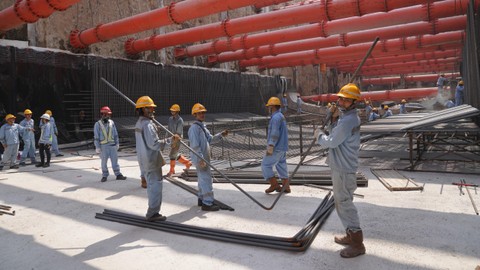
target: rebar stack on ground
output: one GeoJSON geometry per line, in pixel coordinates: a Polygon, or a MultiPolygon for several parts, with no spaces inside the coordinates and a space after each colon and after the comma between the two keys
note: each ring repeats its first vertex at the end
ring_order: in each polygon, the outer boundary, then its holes
{"type": "Polygon", "coordinates": [[[330,191],[322,201],[319,206],[301,230],[292,237],[282,237],[238,232],[208,228],[176,223],[167,221],[161,222],[147,222],[144,217],[106,209],[102,213],[97,213],[95,217],[100,219],[147,228],[201,238],[226,242],[283,250],[299,252],[306,251],[313,241],[324,223],[334,208],[334,202],[330,191]]]}
{"type": "Polygon", "coordinates": [[[14,216],[15,214],[15,210],[12,210],[12,207],[7,205],[0,204],[0,216],[4,214],[9,215],[10,215],[14,216]]]}

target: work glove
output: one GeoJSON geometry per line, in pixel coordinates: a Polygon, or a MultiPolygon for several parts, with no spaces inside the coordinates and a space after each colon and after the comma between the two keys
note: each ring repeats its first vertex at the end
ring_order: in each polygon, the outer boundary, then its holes
{"type": "Polygon", "coordinates": [[[174,134],[172,137],[174,143],[176,143],[180,141],[181,139],[181,138],[178,134],[174,134]]]}
{"type": "Polygon", "coordinates": [[[97,154],[100,154],[101,152],[100,148],[96,148],[95,150],[97,154]]]}
{"type": "Polygon", "coordinates": [[[118,145],[120,144],[116,144],[116,150],[118,151],[120,146],[118,145]]]}
{"type": "Polygon", "coordinates": [[[229,134],[229,130],[227,129],[223,131],[222,130],[221,134],[223,137],[227,136],[229,134]]]}
{"type": "Polygon", "coordinates": [[[317,142],[319,138],[319,136],[324,135],[325,135],[325,133],[321,128],[317,128],[317,130],[316,128],[314,134],[314,138],[317,142]]]}
{"type": "Polygon", "coordinates": [[[198,164],[201,169],[204,170],[207,168],[207,165],[205,161],[204,160],[200,160],[198,164]]]}
{"type": "Polygon", "coordinates": [[[267,148],[266,154],[267,156],[271,156],[272,155],[274,150],[274,146],[272,145],[268,145],[267,148]]]}

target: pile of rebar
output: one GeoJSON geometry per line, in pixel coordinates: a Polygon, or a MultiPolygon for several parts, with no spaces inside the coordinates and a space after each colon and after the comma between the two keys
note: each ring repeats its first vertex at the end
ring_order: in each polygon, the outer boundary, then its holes
{"type": "Polygon", "coordinates": [[[334,208],[334,202],[330,191],[325,197],[319,206],[301,230],[292,237],[282,237],[247,233],[200,227],[191,225],[181,224],[167,221],[161,222],[147,222],[144,217],[105,209],[103,213],[97,213],[95,217],[100,219],[147,228],[184,235],[225,242],[276,249],[299,252],[306,251],[313,241],[324,223],[334,208]]]}
{"type": "Polygon", "coordinates": [[[10,215],[14,216],[15,214],[15,210],[12,210],[12,207],[7,205],[0,204],[0,216],[4,214],[9,215],[10,215]]]}

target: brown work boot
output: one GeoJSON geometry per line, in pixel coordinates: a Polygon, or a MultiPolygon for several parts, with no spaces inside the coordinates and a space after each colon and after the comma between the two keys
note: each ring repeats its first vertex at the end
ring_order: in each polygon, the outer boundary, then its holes
{"type": "Polygon", "coordinates": [[[175,169],[174,171],[176,162],[175,160],[170,160],[170,170],[168,174],[167,175],[167,176],[171,176],[171,175],[175,174],[175,169]]]}
{"type": "Polygon", "coordinates": [[[290,185],[289,180],[289,179],[282,179],[282,188],[285,187],[284,192],[285,193],[291,193],[290,185]]]}
{"type": "Polygon", "coordinates": [[[340,252],[341,257],[346,258],[351,258],[356,257],[360,255],[365,254],[366,250],[364,245],[363,242],[363,234],[361,230],[356,232],[350,231],[352,230],[347,230],[347,234],[350,236],[351,240],[351,244],[340,252]]]}
{"type": "Polygon", "coordinates": [[[270,185],[270,187],[265,190],[265,194],[266,193],[268,194],[273,192],[274,191],[280,192],[281,190],[281,188],[277,181],[278,180],[274,177],[273,177],[269,179],[270,185]]]}
{"type": "Polygon", "coordinates": [[[147,188],[147,184],[146,180],[142,175],[141,178],[141,187],[143,188],[147,188]]]}
{"type": "Polygon", "coordinates": [[[346,234],[341,236],[335,236],[334,239],[335,243],[337,243],[343,245],[349,245],[353,242],[352,241],[349,234],[348,235],[348,231],[346,229],[346,234]]]}
{"type": "Polygon", "coordinates": [[[184,165],[185,165],[186,169],[189,169],[191,167],[192,163],[189,161],[191,160],[189,160],[182,155],[181,154],[178,160],[178,161],[184,165]]]}

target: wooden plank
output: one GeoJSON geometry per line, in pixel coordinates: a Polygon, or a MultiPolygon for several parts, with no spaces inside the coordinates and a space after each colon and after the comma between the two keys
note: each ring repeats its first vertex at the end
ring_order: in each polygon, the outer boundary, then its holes
{"type": "Polygon", "coordinates": [[[391,191],[406,191],[419,190],[423,190],[423,187],[419,185],[411,179],[401,174],[395,170],[379,170],[371,169],[372,172],[385,187],[391,191]]]}

